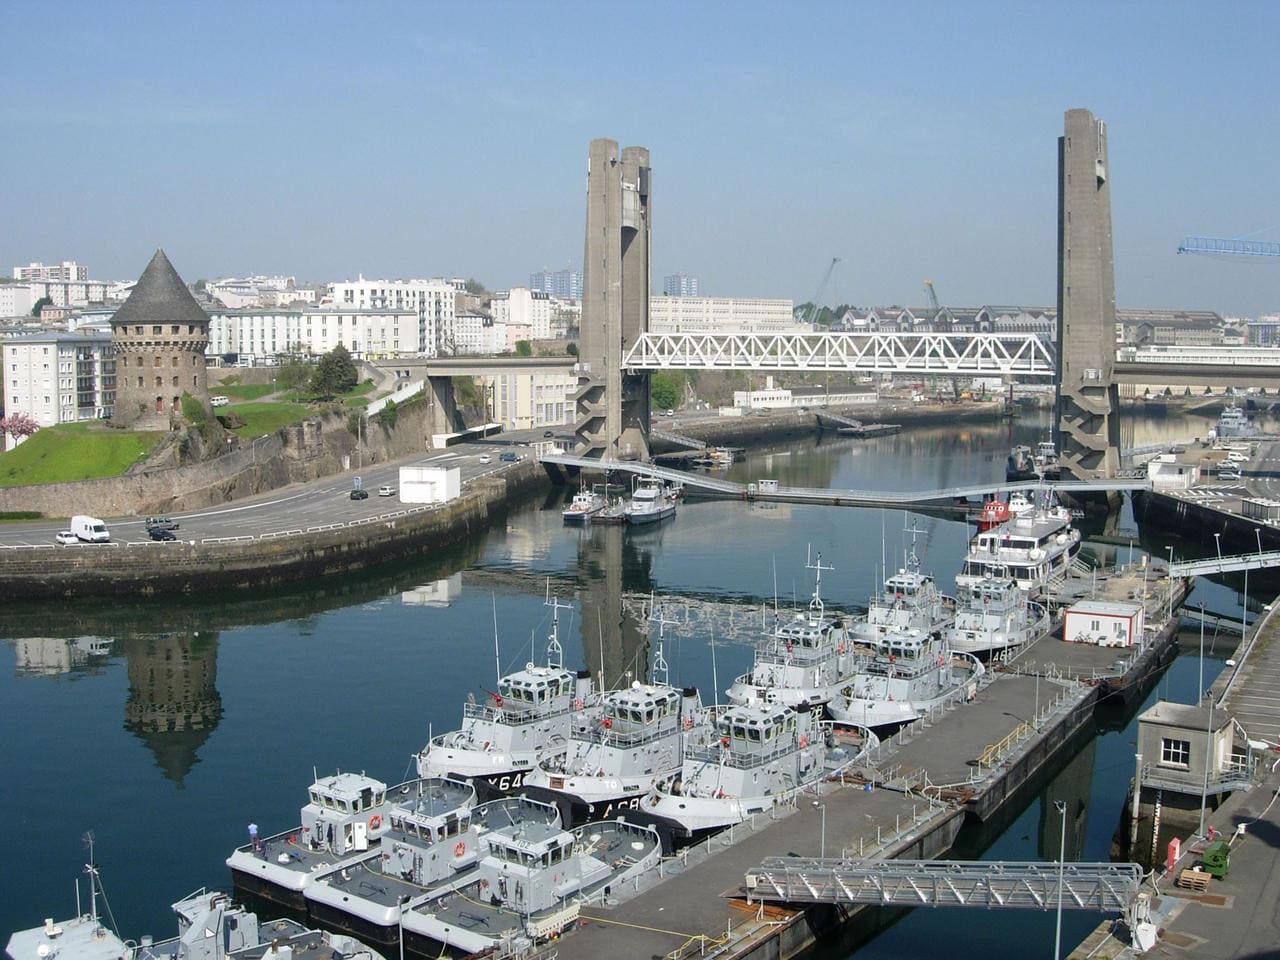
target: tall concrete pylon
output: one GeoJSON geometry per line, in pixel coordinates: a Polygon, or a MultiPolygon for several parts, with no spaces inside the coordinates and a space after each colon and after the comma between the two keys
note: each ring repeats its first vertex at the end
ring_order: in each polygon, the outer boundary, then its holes
{"type": "Polygon", "coordinates": [[[1109,172],[1105,123],[1083,108],[1066,111],[1064,136],[1059,139],[1059,196],[1058,237],[1056,441],[1062,470],[1078,480],[1112,478],[1118,472],[1120,443],[1118,392],[1112,379],[1115,354],[1115,298],[1109,172]]]}
{"type": "Polygon", "coordinates": [[[626,352],[649,327],[651,179],[648,148],[627,146],[620,151],[615,141],[597,138],[589,144],[582,314],[580,327],[576,433],[578,454],[597,458],[648,459],[649,375],[625,375],[621,364],[626,352]]]}

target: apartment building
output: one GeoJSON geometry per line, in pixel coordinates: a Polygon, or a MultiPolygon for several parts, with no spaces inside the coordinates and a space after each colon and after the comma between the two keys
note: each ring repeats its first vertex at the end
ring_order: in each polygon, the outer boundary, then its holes
{"type": "Polygon", "coordinates": [[[110,335],[100,333],[47,331],[16,336],[3,341],[2,348],[6,413],[26,413],[42,427],[69,422],[100,419],[113,414],[116,389],[116,363],[110,335]]]}

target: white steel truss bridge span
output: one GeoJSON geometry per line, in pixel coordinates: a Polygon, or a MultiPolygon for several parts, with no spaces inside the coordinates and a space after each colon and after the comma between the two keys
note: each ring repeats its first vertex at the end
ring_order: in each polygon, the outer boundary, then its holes
{"type": "Polygon", "coordinates": [[[642,333],[625,357],[623,366],[633,371],[676,369],[738,369],[816,371],[889,372],[923,374],[1011,375],[1052,378],[1056,373],[1054,345],[1034,334],[990,333],[885,333],[863,334],[834,333],[750,334],[670,334],[642,333]]]}

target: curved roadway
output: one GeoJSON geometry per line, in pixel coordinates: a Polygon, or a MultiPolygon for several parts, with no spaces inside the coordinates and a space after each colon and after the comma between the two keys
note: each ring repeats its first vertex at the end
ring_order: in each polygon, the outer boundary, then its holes
{"type": "MultiPolygon", "coordinates": [[[[354,469],[306,483],[291,485],[254,497],[187,512],[166,514],[180,525],[174,532],[179,541],[197,541],[214,538],[253,537],[369,518],[417,504],[402,504],[399,494],[399,467],[411,465],[458,467],[463,484],[481,477],[497,474],[514,464],[499,459],[504,451],[525,458],[534,455],[533,442],[546,440],[543,430],[514,432],[437,451],[427,451],[407,458],[354,469]],[[350,494],[357,476],[369,494],[368,499],[352,500],[350,494]],[[394,494],[386,498],[377,494],[381,485],[391,485],[394,494]]],[[[55,534],[68,528],[68,519],[0,524],[0,547],[55,546],[55,534]]],[[[143,516],[103,517],[114,544],[151,543],[143,516]]],[[[572,442],[571,434],[561,429],[553,438],[572,442]]],[[[73,544],[60,549],[89,549],[99,544],[73,544]]]]}

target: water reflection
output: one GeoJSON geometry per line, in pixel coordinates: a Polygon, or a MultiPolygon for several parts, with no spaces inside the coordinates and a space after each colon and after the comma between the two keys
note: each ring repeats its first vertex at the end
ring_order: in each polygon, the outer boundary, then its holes
{"type": "Polygon", "coordinates": [[[180,786],[198,760],[197,752],[211,736],[222,716],[222,699],[216,687],[217,667],[217,633],[191,632],[126,637],[121,641],[121,648],[126,657],[129,687],[125,708],[125,727],[147,746],[165,777],[180,786]]]}

